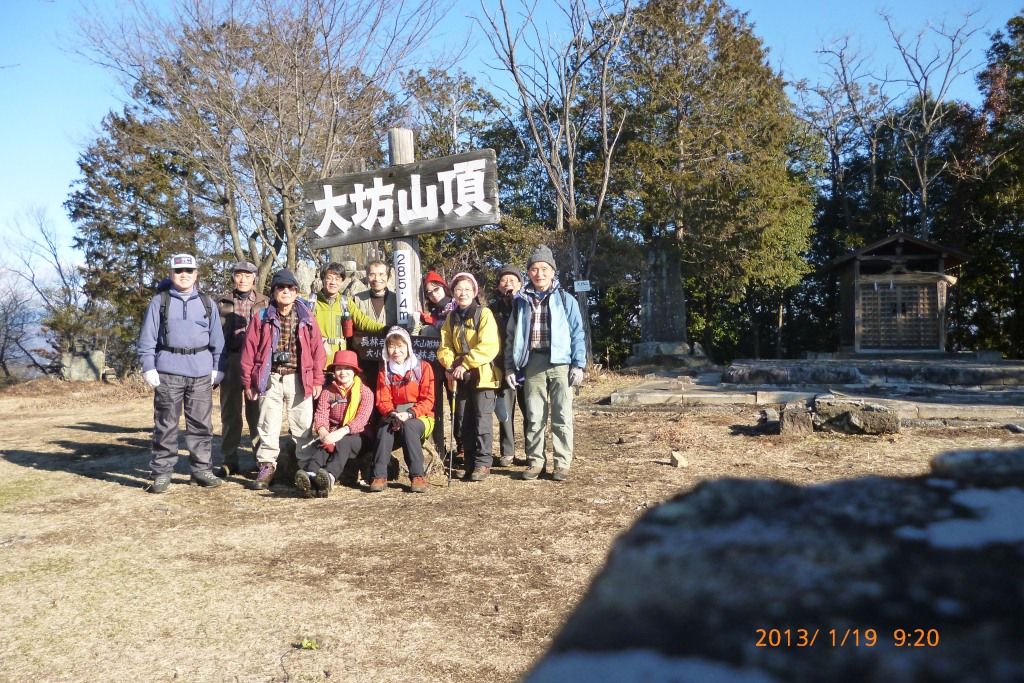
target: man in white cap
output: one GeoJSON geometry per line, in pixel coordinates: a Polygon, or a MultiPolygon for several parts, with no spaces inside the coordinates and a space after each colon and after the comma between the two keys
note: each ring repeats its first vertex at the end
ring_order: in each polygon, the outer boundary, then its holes
{"type": "Polygon", "coordinates": [[[257,268],[252,262],[240,261],[232,266],[233,289],[218,298],[219,313],[223,322],[224,350],[220,360],[220,368],[225,374],[220,386],[220,401],[222,430],[221,451],[222,459],[221,476],[227,477],[240,471],[238,449],[242,434],[243,412],[254,452],[258,449],[258,434],[259,402],[244,395],[241,380],[241,357],[247,328],[251,320],[262,312],[268,305],[268,298],[254,288],[257,268]]]}
{"type": "Polygon", "coordinates": [[[179,418],[184,407],[186,428],[186,445],[190,455],[191,484],[213,488],[223,483],[212,472],[211,444],[212,440],[212,388],[224,377],[218,366],[224,343],[217,309],[210,298],[199,291],[197,284],[197,261],[191,254],[176,254],[170,258],[170,287],[163,289],[151,300],[144,317],[136,350],[145,381],[155,390],[151,469],[154,477],[148,491],[159,493],[167,492],[178,455],[179,418]]]}

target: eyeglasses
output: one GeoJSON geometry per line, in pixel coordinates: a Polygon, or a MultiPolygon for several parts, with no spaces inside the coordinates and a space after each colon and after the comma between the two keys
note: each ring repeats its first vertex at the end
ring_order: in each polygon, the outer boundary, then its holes
{"type": "Polygon", "coordinates": [[[444,291],[442,287],[436,286],[431,288],[427,288],[426,291],[429,294],[435,294],[439,292],[443,292],[444,291]]]}
{"type": "Polygon", "coordinates": [[[293,291],[297,291],[297,287],[294,285],[278,285],[274,288],[277,290],[293,291]]]}
{"type": "Polygon", "coordinates": [[[195,273],[196,269],[194,268],[177,268],[173,269],[173,274],[178,274],[185,273],[190,274],[195,273]]]}

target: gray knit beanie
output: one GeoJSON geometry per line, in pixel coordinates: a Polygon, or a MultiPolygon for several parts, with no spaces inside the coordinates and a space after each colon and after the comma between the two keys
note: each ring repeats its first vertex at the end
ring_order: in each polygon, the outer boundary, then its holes
{"type": "Polygon", "coordinates": [[[547,245],[541,244],[534,251],[529,258],[527,265],[527,270],[537,262],[541,262],[549,264],[553,270],[557,270],[553,254],[551,250],[547,245]]]}

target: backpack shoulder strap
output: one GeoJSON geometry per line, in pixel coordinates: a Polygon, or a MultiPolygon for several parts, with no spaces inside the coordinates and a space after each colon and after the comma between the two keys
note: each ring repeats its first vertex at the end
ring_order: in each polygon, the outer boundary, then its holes
{"type": "Polygon", "coordinates": [[[206,313],[207,320],[212,320],[212,311],[214,303],[210,296],[200,291],[199,294],[202,302],[203,302],[206,313]]]}
{"type": "MultiPolygon", "coordinates": [[[[177,354],[188,355],[193,355],[208,348],[208,347],[194,347],[185,348],[168,346],[166,343],[168,328],[168,312],[170,299],[169,290],[165,289],[160,292],[161,301],[160,306],[160,327],[157,340],[157,351],[164,350],[177,354]]],[[[204,306],[207,320],[211,320],[213,303],[212,298],[201,292],[197,292],[204,306]]]]}
{"type": "Polygon", "coordinates": [[[160,292],[161,301],[159,310],[160,320],[160,326],[158,336],[158,345],[166,343],[168,323],[167,325],[169,302],[170,298],[168,290],[165,289],[160,292]]]}

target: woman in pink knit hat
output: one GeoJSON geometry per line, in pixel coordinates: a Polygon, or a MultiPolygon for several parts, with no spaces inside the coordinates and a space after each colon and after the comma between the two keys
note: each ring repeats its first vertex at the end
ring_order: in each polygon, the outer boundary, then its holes
{"type": "Polygon", "coordinates": [[[500,349],[500,334],[497,322],[489,309],[478,302],[479,287],[473,275],[463,272],[455,275],[451,282],[452,295],[456,305],[447,317],[441,329],[441,345],[437,354],[438,360],[446,370],[446,376],[457,382],[456,401],[463,412],[462,427],[462,440],[465,450],[464,481],[482,481],[489,475],[492,464],[493,415],[497,390],[502,380],[501,370],[493,363],[500,349]]]}

